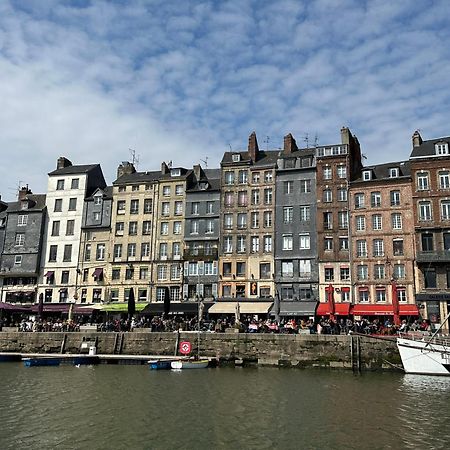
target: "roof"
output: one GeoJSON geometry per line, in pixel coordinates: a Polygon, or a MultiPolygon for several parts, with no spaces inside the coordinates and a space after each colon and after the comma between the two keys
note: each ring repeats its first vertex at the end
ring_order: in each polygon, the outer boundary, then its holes
{"type": "Polygon", "coordinates": [[[429,156],[449,156],[447,155],[436,155],[435,144],[443,142],[446,142],[450,144],[450,137],[443,137],[424,141],[418,147],[414,147],[411,153],[410,158],[421,158],[429,156]]]}
{"type": "Polygon", "coordinates": [[[375,165],[367,166],[363,167],[357,176],[352,182],[363,182],[381,180],[392,180],[404,178],[409,178],[411,175],[410,165],[409,161],[398,161],[396,162],[392,162],[375,165]],[[394,178],[389,176],[389,168],[399,168],[399,176],[394,178]],[[372,175],[371,180],[363,180],[363,172],[368,170],[372,170],[372,175]]]}
{"type": "Polygon", "coordinates": [[[63,175],[80,174],[87,173],[96,168],[96,167],[100,167],[100,164],[92,164],[90,165],[74,165],[57,169],[53,171],[48,173],[49,176],[63,175]]]}
{"type": "Polygon", "coordinates": [[[290,153],[285,153],[284,151],[280,151],[279,153],[278,158],[290,158],[306,156],[315,156],[316,150],[317,149],[313,148],[309,147],[310,148],[302,148],[294,151],[290,153]]]}
{"type": "Polygon", "coordinates": [[[280,153],[280,150],[274,150],[262,151],[260,150],[257,154],[257,161],[253,163],[247,151],[239,152],[225,152],[220,165],[235,165],[250,164],[254,166],[263,166],[276,165],[276,163],[280,153]],[[238,154],[241,156],[241,160],[237,163],[232,161],[232,155],[235,155],[238,154]]]}
{"type": "Polygon", "coordinates": [[[112,186],[108,186],[104,188],[97,188],[90,196],[85,199],[88,200],[93,200],[94,197],[97,192],[102,191],[103,193],[103,198],[108,199],[112,199],[113,195],[113,188],[112,186]]]}
{"type": "Polygon", "coordinates": [[[6,212],[8,213],[15,212],[24,212],[32,210],[42,210],[45,208],[46,196],[45,194],[27,194],[26,197],[27,200],[31,201],[30,207],[24,211],[21,207],[21,201],[17,201],[8,203],[8,208],[6,212]]]}
{"type": "Polygon", "coordinates": [[[161,175],[161,171],[148,171],[146,172],[136,172],[129,174],[125,174],[120,177],[113,182],[113,185],[125,184],[142,183],[149,183],[157,181],[161,175]]]}

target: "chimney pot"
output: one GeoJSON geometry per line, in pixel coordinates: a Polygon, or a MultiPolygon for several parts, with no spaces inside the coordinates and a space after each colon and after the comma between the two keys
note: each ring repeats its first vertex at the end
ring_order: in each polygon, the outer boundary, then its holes
{"type": "Polygon", "coordinates": [[[124,175],[127,174],[129,175],[134,173],[137,171],[136,170],[134,166],[131,162],[125,161],[118,166],[117,173],[117,178],[119,178],[124,175]]]}
{"type": "Polygon", "coordinates": [[[418,147],[423,143],[422,137],[421,136],[418,130],[416,130],[413,135],[412,138],[412,140],[413,148],[418,147]]]}
{"type": "Polygon", "coordinates": [[[72,162],[68,159],[64,157],[59,157],[57,161],[57,169],[61,169],[63,168],[72,166],[72,162]]]}
{"type": "Polygon", "coordinates": [[[248,151],[249,155],[253,162],[256,162],[259,151],[256,134],[255,132],[252,132],[249,137],[248,144],[248,151]]]}
{"type": "Polygon", "coordinates": [[[284,137],[284,153],[286,154],[290,154],[298,149],[296,142],[291,133],[290,133],[284,137]]]}

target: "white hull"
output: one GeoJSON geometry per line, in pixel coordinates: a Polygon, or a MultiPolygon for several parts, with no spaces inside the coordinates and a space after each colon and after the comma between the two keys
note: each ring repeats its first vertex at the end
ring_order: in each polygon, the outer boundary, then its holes
{"type": "Polygon", "coordinates": [[[198,369],[207,368],[210,361],[206,360],[179,360],[177,361],[172,361],[171,364],[171,368],[174,369],[198,369]]]}
{"type": "Polygon", "coordinates": [[[424,340],[417,340],[398,337],[397,344],[405,372],[409,373],[431,375],[439,375],[450,376],[450,347],[442,343],[437,344],[428,342],[424,340]]]}

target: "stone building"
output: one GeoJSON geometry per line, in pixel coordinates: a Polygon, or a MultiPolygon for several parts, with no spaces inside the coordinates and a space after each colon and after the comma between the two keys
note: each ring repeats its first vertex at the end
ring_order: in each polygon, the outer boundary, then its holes
{"type": "Polygon", "coordinates": [[[351,295],[351,275],[348,232],[349,224],[348,183],[360,173],[361,166],[361,155],[359,142],[356,137],[352,135],[349,129],[344,127],[341,131],[341,144],[320,147],[316,147],[316,165],[317,169],[316,180],[317,210],[317,238],[319,269],[319,297],[320,303],[316,312],[320,315],[325,315],[330,313],[327,303],[331,298],[336,305],[335,314],[349,315],[351,295]]]}
{"type": "Polygon", "coordinates": [[[402,161],[364,167],[358,177],[350,183],[349,195],[350,203],[350,211],[351,277],[353,281],[353,299],[354,303],[353,314],[357,316],[393,316],[398,304],[400,316],[416,317],[419,313],[415,304],[414,279],[414,261],[415,257],[414,226],[411,186],[411,176],[409,162],[402,161]]]}
{"type": "Polygon", "coordinates": [[[219,261],[219,298],[245,298],[256,299],[273,297],[275,293],[274,278],[275,267],[274,262],[275,192],[275,170],[279,151],[261,151],[258,146],[256,134],[252,133],[249,138],[247,151],[225,152],[221,164],[221,241],[219,261]]]}
{"type": "Polygon", "coordinates": [[[207,300],[212,300],[218,296],[218,254],[220,223],[220,169],[202,169],[200,165],[195,165],[187,180],[185,217],[184,238],[185,243],[184,256],[183,299],[192,299],[203,298],[207,300]]]}
{"type": "Polygon", "coordinates": [[[131,288],[135,289],[134,294],[137,301],[151,301],[154,296],[153,262],[155,258],[155,237],[157,224],[155,218],[155,207],[158,197],[158,178],[161,174],[157,171],[149,172],[137,172],[133,164],[129,162],[124,162],[117,168],[117,178],[113,183],[113,202],[110,239],[110,254],[107,275],[109,282],[109,301],[127,301],[131,288]]]}
{"type": "MultiPolygon", "coordinates": [[[[79,266],[80,249],[85,199],[89,197],[99,188],[104,189],[106,185],[101,168],[99,164],[85,165],[74,165],[67,159],[62,157],[57,160],[57,168],[48,174],[48,186],[46,198],[47,222],[44,234],[43,255],[41,262],[41,281],[39,285],[39,293],[44,293],[44,302],[58,302],[62,303],[78,298],[79,266]]],[[[94,250],[96,261],[102,262],[107,260],[106,249],[102,244],[97,244],[94,250]]]]}
{"type": "Polygon", "coordinates": [[[280,301],[280,316],[314,316],[318,297],[318,271],[316,225],[316,182],[315,149],[298,149],[294,138],[289,133],[284,139],[284,149],[278,156],[276,176],[275,229],[275,270],[276,294],[280,301]]]}
{"type": "Polygon", "coordinates": [[[11,303],[34,303],[37,299],[37,285],[39,274],[46,211],[45,204],[46,195],[34,194],[26,187],[19,189],[18,201],[7,204],[0,201],[0,228],[4,229],[0,233],[2,251],[0,255],[0,272],[1,296],[0,301],[11,303]]]}
{"type": "Polygon", "coordinates": [[[416,257],[418,269],[417,273],[416,286],[417,291],[416,300],[422,307],[423,314],[434,323],[439,323],[450,310],[450,156],[449,149],[450,137],[445,137],[424,141],[417,130],[412,137],[413,147],[410,157],[412,184],[412,196],[415,220],[416,240],[416,257]]]}

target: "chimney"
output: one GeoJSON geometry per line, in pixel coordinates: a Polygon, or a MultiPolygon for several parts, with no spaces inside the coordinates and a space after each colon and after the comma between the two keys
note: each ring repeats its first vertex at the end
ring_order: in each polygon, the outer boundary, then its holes
{"type": "Polygon", "coordinates": [[[194,174],[197,182],[201,179],[203,174],[204,174],[202,169],[200,165],[198,164],[199,165],[194,165],[193,168],[194,174]]]}
{"type": "Polygon", "coordinates": [[[72,166],[72,162],[68,159],[64,157],[59,157],[57,161],[57,169],[61,169],[72,166]]]}
{"type": "Polygon", "coordinates": [[[21,201],[25,200],[27,195],[30,194],[32,194],[32,192],[28,187],[28,185],[19,189],[18,194],[18,200],[21,201]]]}
{"type": "Polygon", "coordinates": [[[136,170],[133,164],[127,161],[123,161],[118,167],[117,172],[117,178],[119,178],[122,176],[126,174],[128,175],[132,174],[136,172],[136,170]]]}
{"type": "Polygon", "coordinates": [[[161,164],[161,174],[164,175],[169,173],[169,168],[167,164],[163,161],[161,164]]]}
{"type": "Polygon", "coordinates": [[[286,154],[290,154],[298,149],[296,142],[291,133],[290,133],[284,137],[284,153],[286,154]]]}
{"type": "Polygon", "coordinates": [[[255,132],[252,132],[250,136],[249,135],[248,146],[248,151],[250,158],[254,161],[252,162],[256,162],[259,151],[259,149],[255,132]]]}
{"type": "Polygon", "coordinates": [[[412,138],[412,140],[413,148],[418,147],[423,143],[422,137],[421,136],[418,130],[416,130],[413,135],[412,138]]]}
{"type": "Polygon", "coordinates": [[[341,130],[341,143],[343,144],[350,145],[351,135],[350,131],[348,127],[342,127],[341,130]]]}

